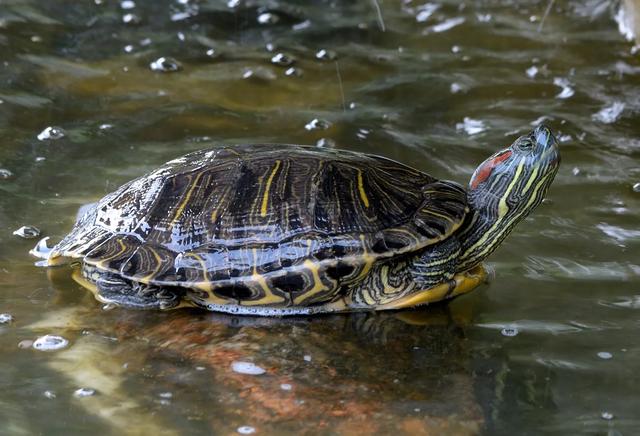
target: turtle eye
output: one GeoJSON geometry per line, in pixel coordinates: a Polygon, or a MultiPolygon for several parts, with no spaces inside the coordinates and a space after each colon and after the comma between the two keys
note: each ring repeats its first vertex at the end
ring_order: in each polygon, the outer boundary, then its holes
{"type": "Polygon", "coordinates": [[[523,138],[518,144],[518,148],[524,151],[528,151],[532,149],[534,145],[533,141],[527,138],[523,138]]]}

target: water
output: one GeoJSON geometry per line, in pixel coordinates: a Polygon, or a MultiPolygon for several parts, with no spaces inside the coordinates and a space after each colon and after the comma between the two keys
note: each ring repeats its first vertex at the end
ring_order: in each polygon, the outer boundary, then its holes
{"type": "Polygon", "coordinates": [[[399,434],[635,434],[640,426],[636,396],[639,389],[640,209],[640,123],[640,58],[632,43],[619,33],[614,6],[598,1],[555,1],[546,16],[547,1],[428,2],[395,1],[307,2],[270,2],[268,8],[241,1],[44,2],[13,0],[0,6],[0,311],[13,321],[0,324],[0,433],[237,434],[317,434],[393,432],[399,434]],[[489,260],[497,275],[492,283],[447,305],[399,314],[365,314],[281,320],[259,320],[189,311],[165,313],[106,310],[62,271],[36,268],[28,252],[35,242],[11,234],[23,226],[34,226],[55,242],[70,229],[79,207],[170,159],[212,143],[272,142],[305,143],[377,153],[411,164],[439,177],[466,182],[478,163],[544,118],[561,140],[563,164],[546,201],[489,260]],[[46,353],[33,349],[33,341],[45,335],[61,336],[69,345],[46,353]],[[250,363],[266,372],[259,377],[235,372],[233,362],[250,363]],[[96,394],[78,397],[79,388],[96,394]]]}

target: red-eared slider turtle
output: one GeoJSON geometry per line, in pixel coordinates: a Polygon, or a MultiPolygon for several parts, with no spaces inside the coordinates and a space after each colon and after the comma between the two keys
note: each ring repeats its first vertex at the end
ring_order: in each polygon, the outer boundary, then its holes
{"type": "Polygon", "coordinates": [[[257,145],[221,147],[188,154],[124,185],[88,209],[67,236],[47,254],[48,266],[76,261],[82,264],[75,276],[103,302],[134,308],[168,308],[193,305],[215,311],[272,316],[409,307],[450,298],[471,290],[486,278],[481,262],[499,245],[509,232],[541,202],[557,171],[560,160],[557,142],[548,127],[540,126],[482,163],[475,171],[467,189],[454,182],[442,181],[402,164],[382,157],[340,150],[328,150],[292,145],[257,145]]]}

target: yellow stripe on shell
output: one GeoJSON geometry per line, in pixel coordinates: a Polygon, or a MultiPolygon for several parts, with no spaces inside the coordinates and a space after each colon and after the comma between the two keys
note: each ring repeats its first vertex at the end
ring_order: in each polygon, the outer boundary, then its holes
{"type": "Polygon", "coordinates": [[[147,284],[152,280],[154,276],[156,276],[162,265],[161,262],[162,260],[158,253],[150,247],[146,247],[152,253],[155,258],[157,265],[154,271],[144,277],[135,280],[145,284],[147,284]]]}
{"type": "Polygon", "coordinates": [[[120,240],[118,238],[117,242],[120,246],[120,251],[113,255],[103,259],[95,263],[95,266],[100,267],[104,269],[108,269],[103,265],[108,261],[111,260],[117,257],[126,251],[127,249],[126,245],[120,240]]]}
{"type": "Polygon", "coordinates": [[[177,221],[186,207],[187,204],[193,192],[197,186],[200,179],[204,173],[200,171],[195,177],[193,181],[190,181],[190,186],[184,198],[176,210],[171,221],[171,226],[175,225],[177,221]]]}
{"type": "Polygon", "coordinates": [[[361,234],[359,236],[361,243],[363,251],[361,257],[364,262],[363,268],[357,278],[360,279],[367,275],[371,269],[376,260],[376,258],[369,253],[366,246],[365,241],[365,235],[361,234]]]}
{"type": "Polygon", "coordinates": [[[264,297],[254,301],[241,301],[240,304],[248,306],[257,305],[264,305],[281,303],[285,301],[283,297],[275,295],[271,290],[266,280],[262,275],[258,273],[257,268],[257,252],[256,248],[252,248],[252,252],[254,263],[253,273],[251,277],[253,281],[257,283],[260,287],[264,293],[264,297]]]}
{"type": "Polygon", "coordinates": [[[269,195],[270,188],[276,173],[281,165],[281,160],[276,160],[275,165],[266,183],[263,196],[260,213],[261,217],[265,218],[267,214],[267,210],[269,195]]]}
{"type": "Polygon", "coordinates": [[[363,177],[361,169],[357,169],[357,178],[359,194],[364,206],[368,208],[370,203],[365,191],[364,186],[363,177]]]}
{"type": "Polygon", "coordinates": [[[312,274],[314,286],[303,294],[294,299],[294,304],[298,304],[302,302],[327,289],[327,288],[322,282],[320,278],[318,265],[310,260],[305,260],[303,264],[312,274]]]}

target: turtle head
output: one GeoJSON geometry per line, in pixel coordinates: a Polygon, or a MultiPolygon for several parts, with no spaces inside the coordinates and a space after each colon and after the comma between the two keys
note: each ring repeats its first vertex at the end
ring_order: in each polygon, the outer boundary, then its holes
{"type": "Polygon", "coordinates": [[[516,224],[528,215],[543,199],[558,169],[560,162],[558,143],[551,131],[545,125],[540,125],[528,134],[520,137],[509,147],[496,153],[483,162],[475,171],[469,183],[469,201],[474,212],[463,237],[463,253],[461,259],[461,268],[467,269],[476,265],[489,255],[510,232],[516,224]]]}

